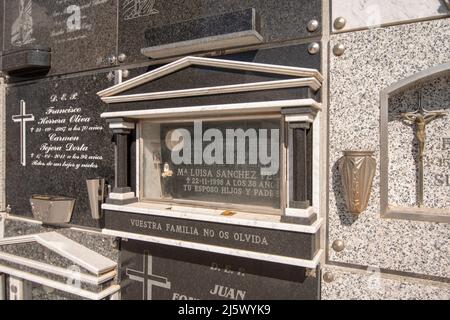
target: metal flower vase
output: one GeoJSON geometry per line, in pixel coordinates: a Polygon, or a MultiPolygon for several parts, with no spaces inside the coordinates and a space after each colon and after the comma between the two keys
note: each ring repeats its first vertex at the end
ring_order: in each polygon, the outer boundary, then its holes
{"type": "Polygon", "coordinates": [[[374,153],[373,151],[343,151],[344,156],[340,159],[338,164],[341,177],[344,195],[348,211],[355,214],[359,214],[363,212],[367,209],[370,197],[374,177],[376,169],[376,160],[372,157],[374,153]]]}

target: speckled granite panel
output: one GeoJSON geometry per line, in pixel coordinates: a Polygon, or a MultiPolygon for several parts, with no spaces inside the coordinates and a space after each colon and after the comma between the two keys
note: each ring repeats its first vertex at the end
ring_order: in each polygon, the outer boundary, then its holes
{"type": "Polygon", "coordinates": [[[39,284],[32,283],[32,300],[88,300],[81,297],[58,290],[53,289],[39,284]]]}
{"type": "Polygon", "coordinates": [[[415,281],[407,278],[388,276],[376,272],[376,270],[370,269],[365,272],[363,271],[352,272],[351,270],[340,270],[336,268],[324,267],[323,272],[332,272],[335,280],[330,283],[322,282],[322,299],[325,300],[450,300],[450,286],[437,284],[436,282],[426,281],[415,281]]]}
{"type": "MultiPolygon", "coordinates": [[[[76,264],[68,259],[56,253],[37,243],[21,243],[23,244],[4,245],[0,247],[0,252],[2,252],[20,257],[43,263],[49,264],[53,266],[68,269],[74,266],[76,264]]],[[[83,268],[77,265],[77,266],[82,274],[93,275],[94,274],[83,268]]]]}
{"type": "MultiPolygon", "coordinates": [[[[112,243],[113,237],[103,235],[98,233],[86,232],[64,228],[54,228],[44,227],[40,225],[16,220],[7,219],[5,223],[5,237],[10,237],[55,231],[68,238],[110,259],[114,261],[118,261],[119,250],[113,248],[112,243]]],[[[33,256],[29,256],[30,260],[34,258],[33,256]]]]}
{"type": "Polygon", "coordinates": [[[389,140],[389,205],[397,207],[418,207],[417,194],[419,184],[418,171],[419,145],[415,135],[417,126],[398,118],[400,114],[414,112],[419,109],[418,93],[422,96],[422,107],[428,111],[435,112],[447,112],[446,116],[436,118],[426,126],[426,144],[424,162],[424,204],[426,208],[450,208],[450,178],[446,179],[450,174],[450,73],[445,76],[439,77],[405,90],[394,95],[389,102],[389,122],[388,126],[389,140]]]}
{"type": "Polygon", "coordinates": [[[338,254],[329,248],[329,260],[361,265],[372,265],[380,268],[443,277],[450,277],[450,225],[446,224],[386,219],[380,218],[380,176],[379,172],[380,152],[379,136],[380,132],[380,91],[398,81],[428,68],[448,62],[450,58],[450,43],[447,38],[450,31],[450,19],[438,20],[336,35],[331,37],[331,47],[341,42],[346,48],[344,55],[337,57],[332,55],[330,59],[329,155],[330,165],[329,216],[328,225],[330,246],[336,238],[346,241],[346,249],[338,254]],[[374,150],[378,165],[368,209],[358,218],[348,213],[345,206],[337,164],[338,159],[342,156],[342,151],[355,149],[374,150]]]}

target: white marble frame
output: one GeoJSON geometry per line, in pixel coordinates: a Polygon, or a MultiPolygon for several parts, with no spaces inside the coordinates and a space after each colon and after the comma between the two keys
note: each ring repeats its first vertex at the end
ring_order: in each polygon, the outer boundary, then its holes
{"type": "Polygon", "coordinates": [[[312,161],[312,202],[310,207],[306,209],[289,208],[289,201],[291,194],[291,189],[290,182],[292,178],[291,171],[288,164],[292,162],[292,153],[288,151],[292,150],[292,138],[290,130],[288,132],[287,165],[287,204],[284,212],[286,216],[304,218],[310,218],[315,213],[319,215],[321,209],[320,196],[320,182],[321,178],[320,171],[321,145],[321,129],[322,113],[321,107],[315,115],[310,114],[299,116],[293,115],[286,116],[285,121],[288,122],[306,122],[311,124],[311,129],[313,130],[312,161]]]}
{"type": "MultiPolygon", "coordinates": [[[[424,221],[450,223],[450,215],[442,213],[443,209],[438,209],[427,208],[421,209],[417,208],[401,208],[401,210],[392,210],[389,205],[389,147],[388,126],[389,98],[395,93],[418,83],[424,82],[430,79],[450,72],[450,62],[444,64],[429,68],[397,82],[381,91],[380,96],[380,169],[380,200],[381,216],[385,218],[391,218],[424,221]]],[[[450,209],[444,209],[446,212],[450,209]]]]}
{"type": "MultiPolygon", "coordinates": [[[[308,87],[315,91],[320,90],[324,78],[318,70],[285,66],[196,57],[186,57],[97,93],[105,103],[119,103],[139,101],[148,101],[193,96],[278,89],[288,87],[308,87]],[[173,73],[193,65],[197,65],[225,69],[247,71],[281,75],[288,75],[297,78],[287,81],[283,80],[266,82],[161,92],[133,95],[118,95],[123,92],[173,73]]],[[[308,107],[320,114],[322,104],[311,98],[306,99],[254,102],[200,106],[188,106],[164,109],[147,109],[128,111],[106,112],[100,116],[105,119],[118,118],[131,119],[135,121],[141,120],[166,122],[168,121],[187,120],[200,117],[204,119],[222,117],[221,119],[233,117],[254,117],[274,114],[284,118],[283,126],[287,121],[314,123],[313,161],[318,162],[313,164],[313,186],[313,202],[316,207],[300,214],[308,213],[308,217],[319,209],[320,197],[319,192],[320,144],[322,140],[320,122],[321,117],[314,114],[290,114],[283,117],[281,113],[282,109],[308,107]]],[[[198,208],[198,212],[193,212],[196,208],[187,208],[178,214],[186,219],[200,220],[217,219],[224,223],[233,223],[254,226],[265,225],[269,228],[282,229],[303,230],[307,232],[318,233],[324,221],[319,218],[310,226],[290,224],[277,221],[261,221],[249,218],[243,219],[236,219],[211,216],[201,212],[202,208],[198,208]]],[[[185,247],[234,255],[251,257],[255,259],[278,262],[308,267],[317,265],[322,258],[322,249],[312,261],[275,256],[186,242],[185,247]]],[[[174,216],[175,212],[171,210],[154,210],[150,208],[137,208],[132,205],[119,206],[108,204],[103,204],[102,209],[107,210],[152,214],[156,213],[165,216],[174,216]]],[[[184,242],[160,238],[141,236],[139,240],[182,246],[184,242]]],[[[140,168],[141,144],[140,133],[136,142],[137,162],[136,169],[137,181],[142,181],[142,173],[140,168]]],[[[287,207],[287,181],[281,185],[280,191],[282,199],[281,203],[282,211],[287,207]]],[[[111,230],[103,230],[108,234],[118,235],[122,233],[111,230]]],[[[282,169],[283,175],[287,178],[287,169],[285,164],[282,169]]],[[[131,233],[123,236],[132,238],[131,233]]],[[[299,213],[295,211],[294,216],[299,213]]]]}
{"type": "MultiPolygon", "coordinates": [[[[319,90],[324,79],[319,70],[286,66],[188,56],[132,79],[115,85],[98,93],[102,100],[107,103],[121,103],[141,101],[147,101],[176,98],[242,92],[278,89],[282,88],[309,87],[315,91],[319,90]],[[120,95],[120,93],[176,72],[187,67],[195,65],[234,70],[248,71],[272,74],[292,76],[296,79],[270,81],[245,84],[237,84],[212,87],[126,95],[120,95]]],[[[174,121],[178,119],[187,120],[195,117],[200,118],[216,117],[220,115],[224,117],[254,117],[272,114],[281,114],[281,110],[285,108],[302,107],[311,107],[317,111],[321,111],[321,104],[310,98],[305,99],[239,103],[201,106],[189,106],[165,109],[149,109],[130,111],[107,112],[102,114],[101,118],[124,118],[136,120],[174,121]]],[[[281,170],[283,179],[280,190],[281,196],[281,207],[284,214],[295,216],[309,216],[319,209],[317,208],[300,212],[296,210],[286,210],[288,199],[288,188],[287,183],[289,175],[287,165],[288,150],[282,149],[284,161],[281,170]]],[[[313,161],[320,161],[320,127],[315,114],[290,114],[285,116],[283,124],[290,122],[305,122],[314,123],[314,140],[313,161]]],[[[142,181],[142,172],[140,168],[140,163],[142,140],[138,137],[136,141],[136,173],[138,182],[142,181]]],[[[318,188],[313,189],[313,203],[319,204],[318,188]]],[[[313,163],[313,172],[318,173],[319,163],[313,163]]],[[[313,186],[319,186],[317,173],[313,180],[313,186]]]]}
{"type": "MultiPolygon", "coordinates": [[[[314,69],[293,67],[287,66],[228,60],[208,58],[200,57],[188,56],[149,72],[113,86],[97,93],[101,98],[105,102],[118,94],[148,82],[153,81],[188,67],[193,66],[202,66],[234,70],[247,71],[282,75],[300,78],[310,78],[319,82],[319,88],[324,79],[318,70],[314,69]]],[[[163,95],[160,99],[164,99],[163,95]]],[[[116,100],[115,102],[121,102],[116,100]]]]}

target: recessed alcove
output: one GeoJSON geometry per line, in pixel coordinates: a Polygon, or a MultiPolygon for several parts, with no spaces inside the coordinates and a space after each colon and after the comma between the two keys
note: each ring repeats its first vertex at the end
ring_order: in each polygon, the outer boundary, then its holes
{"type": "Polygon", "coordinates": [[[445,222],[450,221],[450,86],[450,77],[449,64],[444,64],[424,71],[403,80],[395,84],[382,92],[381,103],[381,207],[383,217],[419,220],[445,222]],[[425,129],[422,128],[420,116],[425,116],[425,129]],[[423,166],[420,160],[420,154],[423,154],[423,166]]]}

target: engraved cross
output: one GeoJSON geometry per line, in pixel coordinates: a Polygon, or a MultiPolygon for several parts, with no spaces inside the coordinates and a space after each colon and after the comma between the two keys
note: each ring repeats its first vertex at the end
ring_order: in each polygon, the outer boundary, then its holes
{"type": "Polygon", "coordinates": [[[20,123],[20,141],[21,145],[20,154],[20,161],[22,165],[22,166],[26,166],[26,122],[30,122],[35,121],[34,115],[30,114],[26,114],[26,104],[24,100],[20,100],[20,113],[21,114],[12,116],[12,120],[16,123],[20,123]]]}
{"type": "Polygon", "coordinates": [[[152,300],[152,287],[157,286],[162,288],[171,289],[171,284],[168,279],[160,276],[153,275],[153,259],[151,255],[146,251],[145,253],[144,251],[143,272],[131,269],[127,269],[126,272],[130,279],[136,281],[143,283],[143,300],[152,300]]]}

